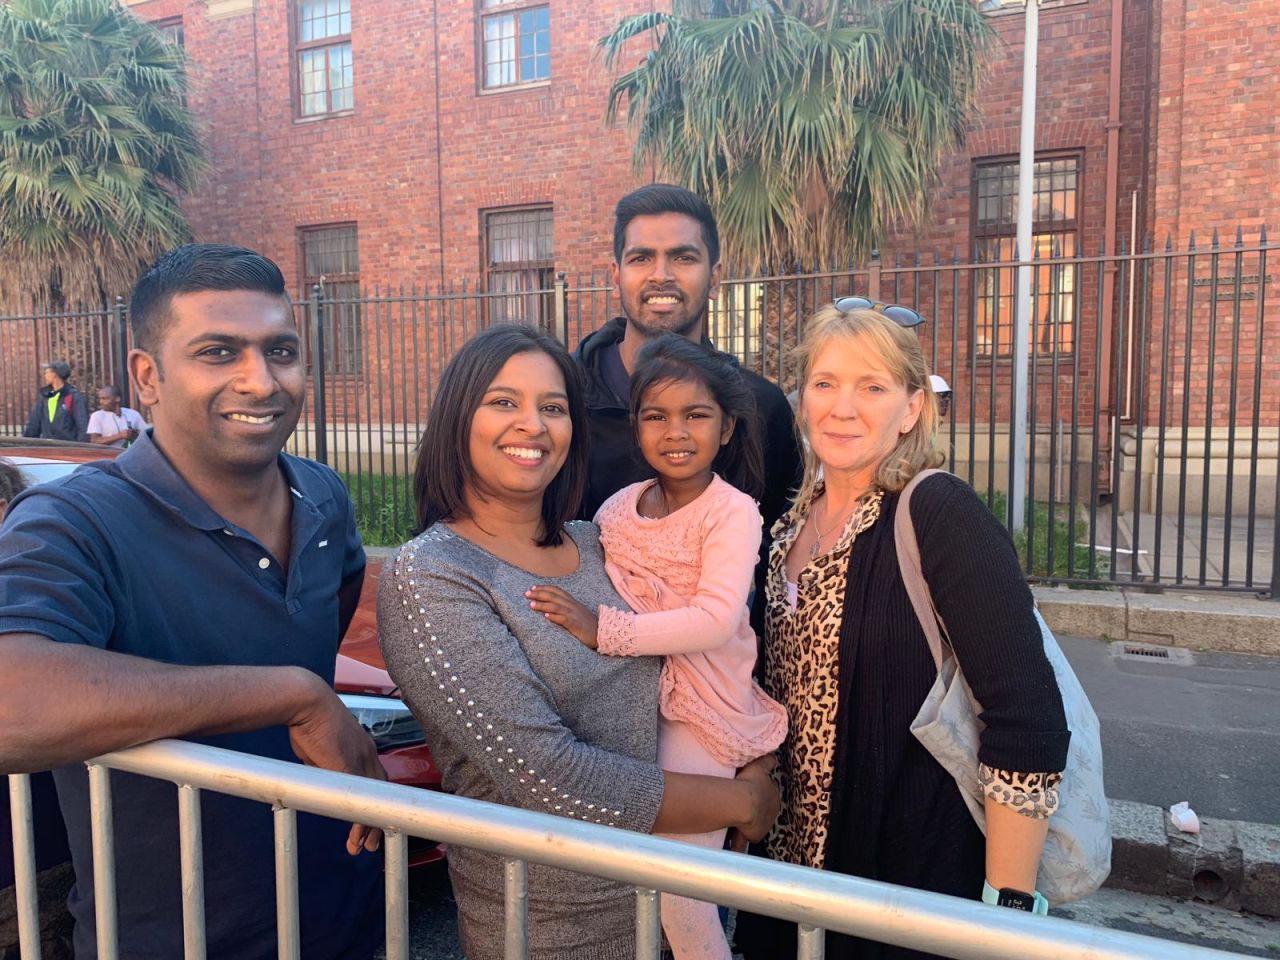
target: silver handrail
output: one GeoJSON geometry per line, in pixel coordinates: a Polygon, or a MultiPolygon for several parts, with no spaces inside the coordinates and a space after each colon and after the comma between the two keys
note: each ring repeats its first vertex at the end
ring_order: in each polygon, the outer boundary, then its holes
{"type": "MultiPolygon", "coordinates": [[[[89,767],[104,784],[108,767],[274,805],[280,823],[283,812],[299,810],[493,852],[508,859],[506,890],[518,900],[525,891],[523,863],[536,862],[626,883],[637,888],[637,956],[656,957],[657,890],[776,916],[800,924],[800,960],[820,959],[825,929],[968,960],[1020,960],[1027,956],[1052,956],[1058,960],[1206,960],[1236,955],[1048,917],[1035,917],[953,897],[719,851],[533,812],[177,741],[162,741],[96,758],[89,767]]],[[[519,902],[507,904],[507,957],[516,960],[525,956],[527,913],[519,902]]],[[[101,789],[93,793],[95,823],[110,822],[109,795],[101,789]]],[[[407,960],[407,941],[389,929],[388,960],[407,960]]],[[[390,886],[404,885],[406,876],[399,865],[387,871],[390,886]]],[[[183,890],[199,890],[184,863],[183,890]]],[[[295,874],[285,884],[296,882],[296,858],[279,856],[295,874]]],[[[393,888],[388,900],[402,896],[393,888]]]]}

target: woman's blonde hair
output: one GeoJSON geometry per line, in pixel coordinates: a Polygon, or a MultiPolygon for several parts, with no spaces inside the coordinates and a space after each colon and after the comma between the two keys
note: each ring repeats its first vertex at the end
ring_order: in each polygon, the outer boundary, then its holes
{"type": "Polygon", "coordinates": [[[804,416],[804,392],[816,357],[832,340],[844,341],[851,348],[871,351],[910,395],[923,390],[923,402],[919,416],[911,429],[900,437],[896,446],[877,468],[875,483],[889,492],[899,492],[920,470],[938,466],[946,459],[938,446],[936,433],[939,416],[936,396],[929,381],[928,370],[917,335],[878,312],[866,309],[843,311],[829,305],[818,310],[807,323],[795,354],[799,371],[800,390],[796,421],[804,438],[804,477],[796,502],[803,503],[812,497],[818,481],[819,462],[813,450],[804,416]]]}

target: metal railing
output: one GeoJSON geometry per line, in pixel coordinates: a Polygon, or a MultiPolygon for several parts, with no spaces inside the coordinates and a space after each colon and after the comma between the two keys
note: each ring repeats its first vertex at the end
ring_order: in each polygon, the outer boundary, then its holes
{"type": "MultiPolygon", "coordinates": [[[[1234,241],[1201,243],[1092,255],[1054,243],[1037,246],[1032,263],[1033,326],[1028,384],[1029,522],[1018,540],[1025,572],[1032,580],[1075,585],[1201,588],[1280,595],[1280,378],[1280,288],[1274,266],[1280,244],[1236,231],[1234,241]]],[[[621,310],[607,273],[557,274],[551,287],[515,295],[466,284],[439,288],[375,287],[360,296],[330,296],[317,287],[294,303],[312,375],[305,408],[289,449],[334,465],[346,478],[367,543],[393,546],[408,538],[414,523],[410,485],[415,451],[442,369],[467,337],[518,310],[571,347],[621,310]]],[[[790,391],[796,382],[793,348],[812,309],[848,293],[914,305],[931,320],[918,328],[927,360],[953,387],[951,411],[941,424],[950,469],[966,479],[1007,522],[1011,522],[1011,337],[1015,260],[982,260],[976,255],[873,259],[868,265],[724,279],[708,314],[708,333],[717,345],[790,391]]],[[[128,339],[122,301],[112,307],[78,314],[0,317],[0,432],[17,430],[34,400],[38,362],[50,351],[70,351],[81,387],[118,378],[128,339]]]]}
{"type": "MultiPolygon", "coordinates": [[[[88,761],[98,956],[103,960],[118,960],[110,771],[118,770],[171,781],[179,786],[181,869],[185,960],[205,958],[200,791],[209,790],[271,804],[274,808],[278,946],[280,960],[301,960],[297,906],[296,811],[383,827],[385,834],[387,960],[408,959],[407,836],[424,836],[505,856],[505,958],[526,959],[528,933],[526,863],[536,862],[636,886],[636,958],[658,960],[661,944],[659,890],[781,918],[799,924],[798,960],[822,960],[827,929],[966,960],[1020,960],[1031,955],[1066,960],[1206,960],[1231,954],[1048,917],[1035,917],[943,895],[687,845],[635,833],[179,741],[161,741],[88,761]]],[[[22,960],[39,960],[32,814],[28,777],[11,774],[10,785],[22,960]]]]}

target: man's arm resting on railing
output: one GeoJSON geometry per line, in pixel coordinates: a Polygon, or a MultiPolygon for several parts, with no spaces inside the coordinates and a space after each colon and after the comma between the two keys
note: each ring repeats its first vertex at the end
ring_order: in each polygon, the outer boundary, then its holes
{"type": "MultiPolygon", "coordinates": [[[[179,666],[28,634],[0,634],[0,773],[39,771],[161,738],[241,732],[279,725],[288,726],[293,749],[301,761],[317,767],[386,780],[373,743],[321,677],[299,666],[179,666]]],[[[363,827],[356,827],[347,845],[377,845],[375,836],[363,827]]]]}

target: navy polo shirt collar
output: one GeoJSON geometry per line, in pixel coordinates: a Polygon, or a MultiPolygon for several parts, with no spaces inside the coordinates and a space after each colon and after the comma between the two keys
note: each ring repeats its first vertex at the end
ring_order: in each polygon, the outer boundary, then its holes
{"type": "MultiPolygon", "coordinates": [[[[195,492],[176,470],[153,440],[153,428],[148,428],[115,462],[124,478],[194,528],[216,532],[226,528],[227,522],[195,492]]],[[[333,497],[326,485],[306,485],[288,458],[281,452],[276,458],[295,497],[311,506],[308,514],[319,514],[314,508],[333,497]]]]}

